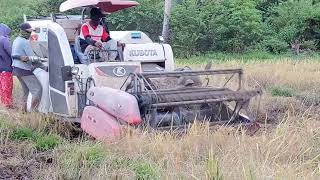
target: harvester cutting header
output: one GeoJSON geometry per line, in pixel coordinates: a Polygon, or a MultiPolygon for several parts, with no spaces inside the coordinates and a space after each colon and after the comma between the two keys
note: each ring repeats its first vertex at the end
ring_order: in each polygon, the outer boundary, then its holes
{"type": "Polygon", "coordinates": [[[139,5],[134,1],[108,0],[69,0],[61,4],[60,11],[62,12],[77,8],[82,8],[82,15],[70,15],[53,14],[50,18],[32,19],[25,18],[37,31],[36,50],[41,54],[48,57],[49,84],[43,84],[43,89],[50,89],[46,97],[51,106],[46,110],[69,120],[79,121],[84,131],[99,139],[119,137],[124,125],[138,126],[142,125],[156,129],[176,128],[185,127],[197,120],[209,122],[213,124],[228,124],[240,122],[249,123],[255,120],[245,115],[251,99],[261,94],[259,90],[246,91],[243,87],[242,80],[243,73],[242,69],[231,69],[213,70],[209,64],[204,71],[195,71],[187,67],[176,69],[171,46],[167,44],[153,42],[146,34],[140,31],[109,31],[104,19],[106,14],[139,5]]]}

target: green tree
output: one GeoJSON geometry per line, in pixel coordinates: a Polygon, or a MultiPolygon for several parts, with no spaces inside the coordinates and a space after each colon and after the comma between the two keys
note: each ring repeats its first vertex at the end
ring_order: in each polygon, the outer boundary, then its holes
{"type": "Polygon", "coordinates": [[[209,23],[210,25],[210,30],[213,31],[216,46],[214,47],[218,50],[233,52],[243,52],[249,49],[254,46],[262,40],[262,36],[264,31],[262,21],[262,16],[260,11],[256,9],[257,1],[253,0],[226,0],[221,3],[217,4],[215,10],[214,15],[209,23]]]}
{"type": "Polygon", "coordinates": [[[116,30],[120,31],[125,30],[140,30],[148,34],[153,40],[157,40],[158,36],[162,34],[163,13],[163,9],[164,5],[163,0],[137,0],[140,4],[139,6],[125,10],[112,14],[108,18],[109,23],[111,30],[116,30]]]}
{"type": "Polygon", "coordinates": [[[52,13],[59,13],[59,9],[60,5],[66,0],[34,0],[34,2],[30,8],[32,8],[36,13],[36,15],[41,16],[48,16],[52,13]]]}
{"type": "Polygon", "coordinates": [[[320,3],[317,3],[313,0],[290,0],[280,3],[279,5],[272,8],[270,17],[266,21],[266,26],[268,30],[264,42],[266,46],[270,51],[275,52],[279,52],[283,51],[289,48],[292,44],[292,47],[302,46],[305,44],[309,44],[308,47],[313,49],[319,43],[319,39],[320,15],[320,3]]]}
{"type": "Polygon", "coordinates": [[[198,54],[207,50],[212,46],[212,42],[210,39],[207,27],[208,22],[206,18],[204,18],[206,14],[203,7],[199,6],[196,0],[185,0],[180,4],[175,7],[172,16],[173,43],[176,53],[182,54],[188,56],[194,54],[198,54]]]}
{"type": "Polygon", "coordinates": [[[0,15],[0,23],[4,23],[8,25],[8,26],[14,30],[13,34],[14,36],[17,32],[18,34],[18,28],[19,24],[23,22],[23,15],[26,14],[31,14],[35,13],[31,10],[33,9],[29,9],[29,5],[32,4],[32,1],[24,0],[14,0],[10,1],[6,0],[0,0],[0,8],[1,6],[0,15]]]}
{"type": "Polygon", "coordinates": [[[257,5],[257,9],[261,11],[263,19],[264,20],[271,15],[271,14],[270,10],[274,7],[278,5],[280,5],[278,4],[287,0],[260,0],[260,1],[257,5]]]}

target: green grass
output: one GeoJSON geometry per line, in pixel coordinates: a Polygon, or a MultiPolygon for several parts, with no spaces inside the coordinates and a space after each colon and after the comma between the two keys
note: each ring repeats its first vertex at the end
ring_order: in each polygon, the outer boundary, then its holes
{"type": "Polygon", "coordinates": [[[152,180],[159,179],[156,168],[152,165],[149,163],[144,162],[140,163],[136,163],[132,165],[132,168],[135,173],[136,177],[137,180],[152,180]]]}
{"type": "Polygon", "coordinates": [[[10,124],[6,121],[4,117],[0,116],[0,133],[6,130],[10,127],[10,124]]]}
{"type": "Polygon", "coordinates": [[[89,172],[94,169],[99,169],[101,165],[105,160],[107,156],[107,150],[100,144],[96,142],[86,141],[81,141],[77,142],[72,142],[59,145],[56,149],[58,153],[57,160],[56,159],[59,169],[60,167],[59,176],[62,179],[87,179],[91,177],[93,176],[87,173],[83,175],[83,171],[89,172]]]}
{"type": "Polygon", "coordinates": [[[277,86],[273,86],[275,87],[270,87],[269,90],[272,96],[277,97],[292,97],[296,95],[296,92],[292,89],[287,87],[277,86]]]}
{"type": "Polygon", "coordinates": [[[55,135],[50,135],[50,134],[48,135],[39,135],[35,140],[35,148],[39,151],[47,151],[52,150],[57,146],[60,144],[61,140],[59,136],[55,135]]]}
{"type": "Polygon", "coordinates": [[[102,148],[104,147],[99,146],[95,146],[88,148],[84,153],[84,158],[90,166],[99,166],[103,160],[104,160],[106,155],[106,150],[102,148]]]}
{"type": "Polygon", "coordinates": [[[18,142],[25,141],[29,141],[33,143],[34,143],[34,145],[35,149],[42,152],[52,150],[58,145],[60,144],[61,140],[61,139],[58,135],[52,134],[48,134],[40,133],[32,129],[23,127],[18,127],[13,130],[10,135],[10,139],[14,140],[18,142]]]}
{"type": "Polygon", "coordinates": [[[209,155],[207,162],[207,179],[214,180],[221,180],[225,179],[223,177],[222,171],[220,169],[219,164],[212,152],[209,155]]]}
{"type": "Polygon", "coordinates": [[[14,129],[11,134],[11,136],[10,134],[11,139],[18,141],[25,141],[27,140],[31,141],[35,140],[38,135],[35,131],[29,128],[21,127],[17,127],[19,128],[14,129]]]}
{"type": "Polygon", "coordinates": [[[96,143],[88,142],[81,142],[81,143],[70,146],[63,147],[64,151],[62,155],[61,153],[61,159],[59,159],[59,163],[64,167],[65,166],[66,167],[70,165],[71,164],[75,166],[72,168],[78,168],[82,166],[89,167],[99,167],[101,163],[105,160],[107,153],[106,149],[101,145],[96,143]]]}
{"type": "Polygon", "coordinates": [[[244,174],[243,172],[244,176],[244,180],[256,180],[257,178],[256,179],[256,174],[253,169],[254,168],[250,168],[248,169],[244,169],[244,174]]]}

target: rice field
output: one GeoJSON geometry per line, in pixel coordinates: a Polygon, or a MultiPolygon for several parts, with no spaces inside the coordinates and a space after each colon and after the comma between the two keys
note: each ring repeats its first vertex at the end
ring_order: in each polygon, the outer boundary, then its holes
{"type": "MultiPolygon", "coordinates": [[[[121,140],[106,144],[98,142],[87,136],[77,134],[72,126],[56,121],[54,117],[45,117],[39,114],[24,114],[16,110],[14,111],[0,110],[0,179],[112,179],[116,180],[129,179],[145,180],[150,179],[222,180],[267,180],[320,179],[320,173],[320,61],[307,59],[297,61],[286,58],[268,61],[254,61],[246,62],[233,60],[213,64],[213,69],[230,68],[244,68],[246,88],[262,87],[263,93],[259,112],[258,121],[262,128],[255,134],[248,133],[242,127],[216,127],[212,129],[205,125],[196,124],[183,136],[165,132],[146,132],[135,129],[127,129],[125,135],[121,140]]],[[[193,59],[188,60],[179,60],[178,66],[188,65],[195,69],[204,69],[206,63],[192,63],[193,59]]],[[[19,99],[19,86],[15,90],[16,99],[19,99]]]]}

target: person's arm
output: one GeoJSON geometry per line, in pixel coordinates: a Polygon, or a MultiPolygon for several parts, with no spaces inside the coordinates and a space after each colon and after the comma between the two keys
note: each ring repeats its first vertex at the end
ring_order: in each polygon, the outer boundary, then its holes
{"type": "Polygon", "coordinates": [[[109,28],[108,24],[109,24],[106,19],[107,18],[103,18],[102,23],[102,25],[105,29],[108,34],[110,34],[109,28]]]}
{"type": "Polygon", "coordinates": [[[9,39],[6,39],[4,42],[4,46],[3,44],[4,49],[8,54],[10,57],[12,53],[12,47],[10,42],[9,39]]]}
{"type": "Polygon", "coordinates": [[[27,41],[25,41],[24,45],[23,48],[24,46],[24,51],[26,55],[26,56],[31,57],[31,56],[35,56],[35,54],[31,47],[30,43],[27,41]]]}
{"type": "Polygon", "coordinates": [[[12,59],[17,60],[24,61],[22,62],[27,62],[29,60],[28,56],[24,55],[22,55],[22,51],[25,54],[24,50],[25,42],[19,39],[16,39],[13,43],[13,47],[11,47],[15,49],[12,49],[12,53],[11,55],[12,59]]]}
{"type": "Polygon", "coordinates": [[[92,36],[87,36],[85,39],[86,43],[90,45],[95,46],[96,42],[97,41],[92,40],[91,37],[92,36]]]}
{"type": "Polygon", "coordinates": [[[94,46],[96,42],[97,41],[92,40],[90,35],[88,26],[84,25],[83,27],[82,25],[81,32],[82,32],[84,37],[87,44],[94,46]]]}
{"type": "Polygon", "coordinates": [[[24,40],[26,41],[21,41],[20,45],[19,43],[19,49],[20,47],[22,51],[23,51],[25,55],[12,55],[13,60],[14,59],[19,60],[26,63],[30,65],[32,65],[32,62],[33,64],[35,58],[34,57],[36,56],[34,52],[31,47],[30,42],[29,44],[28,40],[24,40]]]}
{"type": "Polygon", "coordinates": [[[14,55],[13,54],[12,59],[21,60],[19,61],[27,62],[29,60],[28,56],[24,56],[14,55]]]}
{"type": "Polygon", "coordinates": [[[105,27],[103,27],[103,31],[102,40],[104,42],[109,42],[107,41],[111,40],[110,36],[105,27]]]}

